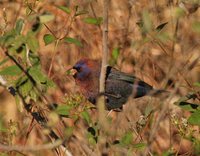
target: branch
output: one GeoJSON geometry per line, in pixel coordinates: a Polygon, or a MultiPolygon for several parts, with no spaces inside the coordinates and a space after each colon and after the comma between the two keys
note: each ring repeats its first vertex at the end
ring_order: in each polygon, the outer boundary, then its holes
{"type": "Polygon", "coordinates": [[[47,98],[42,94],[40,90],[37,86],[37,84],[35,80],[33,78],[27,71],[27,70],[23,68],[23,66],[19,63],[17,61],[12,55],[11,56],[7,50],[4,52],[6,56],[8,56],[9,59],[15,63],[15,66],[16,64],[29,79],[33,84],[33,85],[40,95],[40,96],[44,98],[41,98],[44,103],[47,104],[49,103],[47,98]]]}
{"type": "MultiPolygon", "coordinates": [[[[12,86],[8,86],[7,82],[0,74],[0,85],[7,89],[11,95],[15,96],[16,94],[19,95],[20,98],[23,104],[23,105],[27,112],[31,114],[32,116],[37,122],[41,127],[46,128],[50,131],[49,136],[54,141],[59,141],[60,139],[60,138],[52,129],[47,126],[47,121],[48,121],[46,117],[41,113],[37,111],[33,111],[32,108],[32,103],[27,103],[22,95],[17,88],[15,88],[12,86]]],[[[6,56],[7,56],[21,69],[24,73],[32,82],[35,86],[38,91],[40,90],[37,88],[35,80],[32,77],[16,60],[15,58],[8,53],[8,51],[5,51],[6,56]]],[[[68,150],[63,141],[61,145],[62,150],[64,151],[65,155],[70,156],[72,155],[68,150]]],[[[4,148],[3,144],[1,147],[0,145],[0,149],[4,148]]],[[[47,100],[46,98],[45,100],[47,100]]]]}
{"type": "Polygon", "coordinates": [[[54,143],[50,143],[42,145],[25,146],[15,145],[6,145],[0,144],[0,150],[9,151],[36,151],[49,149],[53,149],[61,145],[62,145],[62,141],[60,140],[55,141],[54,143]]]}
{"type": "Polygon", "coordinates": [[[0,74],[0,85],[3,85],[1,86],[6,87],[7,82],[0,74]]]}
{"type": "MultiPolygon", "coordinates": [[[[101,93],[105,93],[105,86],[106,72],[107,66],[108,48],[108,16],[108,4],[109,0],[104,0],[103,7],[103,36],[102,53],[102,60],[100,76],[99,83],[99,92],[101,93]]],[[[102,122],[102,127],[103,125],[105,129],[105,125],[105,108],[105,98],[104,95],[100,96],[97,102],[97,104],[99,112],[99,118],[101,124],[102,122]]]]}
{"type": "Polygon", "coordinates": [[[104,0],[103,7],[103,47],[102,62],[101,70],[100,79],[100,93],[104,93],[105,91],[105,85],[106,69],[107,65],[108,49],[108,44],[107,46],[108,40],[108,0],[104,0]]]}
{"type": "MultiPolygon", "coordinates": [[[[103,3],[103,42],[102,47],[103,51],[102,56],[102,61],[100,77],[99,92],[101,93],[105,93],[105,84],[106,72],[107,66],[108,48],[108,44],[107,46],[108,40],[108,4],[109,0],[104,0],[103,3]]],[[[97,102],[98,110],[98,114],[99,122],[102,127],[102,130],[100,135],[102,136],[99,142],[98,143],[98,148],[101,149],[105,147],[105,140],[106,140],[104,135],[102,134],[106,131],[109,131],[109,125],[106,119],[105,104],[105,97],[101,95],[97,102]]],[[[99,153],[97,153],[97,155],[102,155],[99,153]]]]}

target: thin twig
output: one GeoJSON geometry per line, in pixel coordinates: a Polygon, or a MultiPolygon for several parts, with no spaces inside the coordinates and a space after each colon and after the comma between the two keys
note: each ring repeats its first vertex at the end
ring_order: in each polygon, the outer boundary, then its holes
{"type": "Polygon", "coordinates": [[[178,37],[178,29],[179,23],[179,19],[176,20],[175,30],[173,35],[174,41],[173,39],[172,50],[172,58],[174,54],[176,41],[178,37]]]}
{"type": "MultiPolygon", "coordinates": [[[[122,44],[120,53],[123,54],[125,53],[126,43],[128,38],[129,32],[130,20],[132,15],[131,11],[133,6],[133,4],[129,3],[128,10],[128,15],[126,23],[125,30],[123,36],[123,43],[122,44]]],[[[122,64],[125,60],[125,56],[123,55],[121,55],[121,59],[119,67],[121,68],[122,66],[122,64]]]]}
{"type": "Polygon", "coordinates": [[[153,43],[156,43],[163,51],[168,57],[169,55],[167,51],[163,46],[162,43],[161,43],[153,36],[149,33],[148,34],[153,40],[152,44],[153,43]]]}
{"type": "MultiPolygon", "coordinates": [[[[103,39],[102,50],[103,48],[102,55],[102,61],[100,77],[99,82],[100,85],[99,90],[100,93],[105,93],[105,82],[107,65],[108,49],[108,12],[108,4],[109,0],[104,0],[103,3],[103,39]]],[[[102,127],[102,129],[100,132],[101,138],[98,142],[97,156],[98,155],[102,155],[102,151],[106,152],[105,151],[104,149],[105,145],[106,139],[104,135],[104,132],[109,130],[108,127],[109,127],[106,119],[105,106],[105,98],[103,94],[102,96],[100,96],[97,102],[98,110],[99,111],[98,114],[99,122],[102,127]]]]}
{"type": "Polygon", "coordinates": [[[52,58],[48,72],[48,77],[50,77],[53,65],[55,58],[55,57],[57,53],[57,48],[60,40],[56,40],[53,52],[53,54],[52,58]]]}
{"type": "Polygon", "coordinates": [[[76,10],[74,10],[72,15],[70,19],[69,18],[69,23],[67,27],[67,31],[66,29],[64,36],[60,37],[59,39],[61,40],[65,38],[69,33],[72,26],[74,19],[75,21],[77,10],[77,8],[74,9],[76,10]]]}
{"type": "MultiPolygon", "coordinates": [[[[158,117],[155,122],[152,128],[151,129],[150,135],[148,141],[148,145],[145,150],[143,155],[147,155],[151,149],[152,144],[154,141],[154,137],[155,139],[156,132],[158,129],[163,118],[166,114],[168,111],[169,113],[168,108],[170,102],[173,98],[173,96],[180,86],[182,84],[180,83],[181,82],[177,83],[176,87],[172,93],[171,91],[171,93],[166,101],[161,105],[161,109],[159,115],[158,113],[158,117]]],[[[184,75],[186,75],[190,72],[188,72],[184,75]]]]}
{"type": "Polygon", "coordinates": [[[49,28],[47,24],[44,23],[44,25],[49,32],[56,38],[57,38],[56,34],[49,28]]]}
{"type": "MultiPolygon", "coordinates": [[[[34,119],[35,120],[36,120],[39,125],[44,128],[48,128],[50,132],[49,135],[50,138],[54,140],[52,141],[61,141],[59,137],[57,135],[54,131],[50,129],[46,126],[47,124],[47,119],[39,112],[33,112],[31,109],[31,104],[26,103],[25,99],[23,97],[18,90],[14,91],[17,93],[22,101],[23,105],[27,112],[31,114],[34,119]]],[[[20,146],[9,146],[9,147],[5,145],[0,144],[0,150],[5,150],[9,151],[13,150],[20,151],[21,149],[20,146]],[[10,148],[11,147],[13,148],[10,148]]],[[[72,155],[65,145],[64,142],[64,141],[58,145],[54,147],[58,147],[57,146],[61,147],[61,148],[66,156],[72,156],[72,155]]],[[[13,95],[10,91],[9,88],[11,87],[7,86],[7,81],[2,78],[4,77],[0,76],[0,85],[1,85],[6,88],[7,88],[9,92],[13,95]]],[[[47,148],[46,146],[39,147],[39,146],[34,149],[41,150],[47,148]]],[[[28,148],[22,150],[26,150],[26,149],[30,152],[32,147],[26,147],[28,148]]],[[[48,147],[50,147],[49,145],[48,147]]]]}
{"type": "Polygon", "coordinates": [[[0,144],[0,150],[9,151],[36,151],[49,149],[53,149],[61,145],[62,145],[62,141],[61,140],[57,140],[53,143],[50,143],[42,145],[25,146],[15,145],[6,145],[0,144]]]}
{"type": "Polygon", "coordinates": [[[23,6],[23,1],[21,1],[19,5],[20,5],[19,8],[15,14],[15,17],[13,21],[13,29],[15,26],[16,21],[17,23],[17,19],[19,16],[23,6]]]}
{"type": "Polygon", "coordinates": [[[26,59],[28,66],[32,66],[31,62],[29,58],[29,55],[30,51],[27,45],[26,47],[26,59]]]}
{"type": "Polygon", "coordinates": [[[26,139],[24,143],[24,145],[25,145],[28,139],[28,137],[32,130],[35,125],[34,123],[33,125],[34,119],[33,117],[31,120],[31,124],[30,122],[28,129],[26,133],[26,138],[25,136],[26,139]]]}
{"type": "MultiPolygon", "coordinates": [[[[102,47],[103,51],[102,52],[102,59],[101,70],[99,82],[99,92],[101,93],[105,93],[105,85],[106,71],[107,67],[108,53],[108,1],[110,0],[104,0],[103,5],[103,42],[102,47]]],[[[105,98],[102,94],[99,99],[97,103],[98,103],[99,111],[99,121],[103,123],[105,119],[104,114],[105,116],[105,98]]]]}
{"type": "MultiPolygon", "coordinates": [[[[22,71],[29,79],[33,84],[33,85],[38,92],[39,93],[41,93],[40,89],[37,87],[36,82],[30,74],[21,66],[13,56],[8,53],[8,51],[6,51],[4,52],[6,56],[8,56],[10,60],[14,62],[22,71]]],[[[42,98],[42,99],[45,104],[48,104],[49,102],[47,98],[42,94],[39,95],[44,98],[42,98]]]]}
{"type": "MultiPolygon", "coordinates": [[[[37,111],[32,111],[32,105],[31,103],[27,103],[24,98],[22,94],[21,94],[17,88],[15,90],[12,86],[8,86],[7,82],[0,74],[0,85],[1,85],[7,89],[14,97],[17,94],[20,98],[27,112],[31,114],[34,119],[35,120],[36,120],[39,125],[44,128],[48,128],[49,130],[49,137],[55,141],[60,140],[60,137],[51,129],[47,127],[47,121],[48,121],[46,117],[41,113],[37,111]],[[13,93],[14,92],[16,93],[13,93]]],[[[35,81],[29,73],[17,62],[15,58],[8,53],[8,51],[5,51],[6,56],[8,56],[23,72],[32,82],[35,86],[36,88],[37,86],[35,81]]],[[[68,150],[63,141],[62,146],[62,148],[66,156],[71,156],[71,154],[68,150]]],[[[36,89],[39,91],[39,90],[37,87],[36,89]]],[[[0,148],[1,150],[1,145],[0,148]]],[[[3,146],[2,147],[3,149],[3,146]]]]}
{"type": "MultiPolygon", "coordinates": [[[[92,2],[88,3],[90,4],[90,7],[92,11],[94,17],[97,19],[97,16],[94,10],[94,8],[92,2]]],[[[99,24],[98,27],[99,29],[101,33],[102,31],[101,26],[99,24]]]]}
{"type": "Polygon", "coordinates": [[[108,0],[104,0],[103,9],[103,46],[102,61],[101,71],[100,80],[100,93],[104,93],[105,91],[105,83],[106,71],[108,56],[108,0]]]}

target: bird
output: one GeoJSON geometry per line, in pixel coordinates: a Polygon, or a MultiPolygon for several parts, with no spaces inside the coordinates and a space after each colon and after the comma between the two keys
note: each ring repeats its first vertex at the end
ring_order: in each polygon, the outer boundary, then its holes
{"type": "Polygon", "coordinates": [[[136,77],[132,75],[122,72],[111,66],[106,66],[105,87],[105,92],[100,94],[99,89],[99,80],[101,68],[101,61],[91,59],[87,58],[83,58],[76,62],[74,66],[72,68],[74,71],[73,77],[74,77],[76,85],[80,87],[80,92],[85,96],[88,101],[95,105],[97,101],[97,99],[100,95],[104,95],[105,97],[105,105],[108,110],[122,109],[124,104],[128,101],[129,97],[136,98],[142,97],[146,95],[156,95],[166,91],[165,90],[155,89],[152,86],[136,77]]]}

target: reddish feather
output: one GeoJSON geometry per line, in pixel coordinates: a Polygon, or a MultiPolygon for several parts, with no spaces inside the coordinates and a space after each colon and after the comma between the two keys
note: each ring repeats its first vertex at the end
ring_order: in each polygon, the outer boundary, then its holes
{"type": "MultiPolygon", "coordinates": [[[[107,68],[106,83],[105,85],[106,89],[105,93],[103,93],[106,97],[107,101],[106,102],[106,107],[109,109],[121,108],[123,104],[125,104],[129,97],[130,96],[136,98],[144,96],[150,93],[156,94],[164,92],[166,91],[161,90],[157,90],[153,89],[153,87],[137,78],[131,75],[121,72],[116,69],[109,66],[107,68]]],[[[99,93],[99,80],[101,68],[101,64],[100,61],[85,58],[80,60],[72,67],[77,71],[74,76],[76,84],[80,86],[80,90],[87,99],[94,104],[96,103],[96,98],[98,97],[99,93]]]]}

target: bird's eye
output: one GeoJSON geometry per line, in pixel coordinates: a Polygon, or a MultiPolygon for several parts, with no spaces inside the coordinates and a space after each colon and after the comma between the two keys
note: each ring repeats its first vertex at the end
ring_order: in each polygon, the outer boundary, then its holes
{"type": "Polygon", "coordinates": [[[81,67],[79,66],[75,66],[72,68],[78,71],[76,72],[80,72],[81,71],[81,67]]]}

